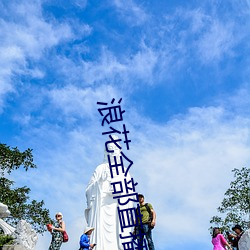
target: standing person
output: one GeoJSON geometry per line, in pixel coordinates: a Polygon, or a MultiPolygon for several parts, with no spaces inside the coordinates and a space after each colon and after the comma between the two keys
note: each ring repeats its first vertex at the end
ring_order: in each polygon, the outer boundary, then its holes
{"type": "Polygon", "coordinates": [[[237,250],[237,242],[235,240],[235,235],[233,234],[228,233],[230,232],[226,232],[227,238],[229,243],[232,247],[233,250],[237,250]]]}
{"type": "Polygon", "coordinates": [[[56,220],[56,222],[54,226],[52,225],[51,229],[52,239],[49,249],[50,250],[60,250],[61,244],[62,246],[63,238],[63,234],[62,234],[66,229],[65,224],[66,223],[62,220],[63,216],[61,212],[57,212],[55,216],[56,220]]]}
{"type": "Polygon", "coordinates": [[[244,232],[240,225],[235,225],[232,229],[236,234],[237,235],[231,234],[231,235],[234,239],[234,245],[235,245],[237,250],[239,250],[239,248],[238,243],[240,239],[244,232]]]}
{"type": "Polygon", "coordinates": [[[95,229],[91,227],[86,227],[86,229],[85,229],[83,234],[80,238],[80,249],[78,250],[86,250],[93,249],[95,247],[96,243],[92,244],[90,244],[90,236],[92,232],[95,229]]]}
{"type": "MultiPolygon", "coordinates": [[[[152,230],[156,223],[156,214],[154,210],[152,205],[149,203],[145,203],[143,194],[138,194],[140,209],[140,210],[142,217],[142,225],[139,224],[135,229],[136,236],[137,235],[145,234],[146,236],[148,246],[149,250],[155,250],[153,241],[152,236],[152,230]],[[152,220],[150,222],[150,218],[151,216],[152,220]]],[[[139,237],[139,241],[142,247],[143,245],[143,241],[144,235],[143,237],[139,237]]]]}
{"type": "Polygon", "coordinates": [[[212,242],[213,246],[214,244],[213,250],[223,250],[227,249],[225,247],[226,245],[229,249],[233,249],[232,248],[221,233],[221,232],[220,228],[216,227],[213,229],[212,242]]]}

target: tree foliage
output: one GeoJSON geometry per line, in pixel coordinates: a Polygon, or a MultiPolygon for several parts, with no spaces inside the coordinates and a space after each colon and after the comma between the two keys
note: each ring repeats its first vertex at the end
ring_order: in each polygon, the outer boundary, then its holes
{"type": "Polygon", "coordinates": [[[44,201],[30,200],[29,194],[31,189],[26,186],[21,187],[17,188],[14,188],[14,182],[6,178],[5,179],[5,175],[10,173],[18,168],[23,167],[26,171],[31,168],[37,168],[33,161],[32,149],[28,149],[23,152],[19,151],[18,148],[11,148],[4,144],[0,144],[0,165],[1,169],[0,186],[0,202],[6,204],[11,212],[11,216],[5,219],[11,225],[15,226],[19,220],[23,219],[30,223],[36,231],[36,232],[41,233],[47,229],[43,226],[52,221],[49,215],[49,210],[44,207],[44,201]]]}
{"type": "Polygon", "coordinates": [[[232,171],[234,174],[234,180],[230,184],[230,188],[225,192],[223,200],[221,204],[216,210],[223,216],[212,216],[210,223],[219,227],[225,230],[229,231],[233,225],[238,224],[242,226],[243,228],[247,228],[250,218],[250,168],[243,167],[242,169],[233,169],[232,171]]]}
{"type": "Polygon", "coordinates": [[[15,170],[23,166],[26,171],[30,168],[36,168],[36,166],[33,162],[33,159],[32,150],[28,148],[28,149],[23,152],[20,151],[17,147],[13,148],[11,148],[5,144],[0,144],[0,165],[1,167],[0,172],[2,176],[3,176],[6,171],[9,175],[13,170],[15,170]]]}

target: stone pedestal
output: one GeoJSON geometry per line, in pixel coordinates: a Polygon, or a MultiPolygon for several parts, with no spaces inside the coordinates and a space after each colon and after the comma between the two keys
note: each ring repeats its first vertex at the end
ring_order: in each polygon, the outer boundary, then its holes
{"type": "Polygon", "coordinates": [[[24,247],[20,245],[6,245],[2,247],[2,250],[26,250],[25,247],[24,247]]]}

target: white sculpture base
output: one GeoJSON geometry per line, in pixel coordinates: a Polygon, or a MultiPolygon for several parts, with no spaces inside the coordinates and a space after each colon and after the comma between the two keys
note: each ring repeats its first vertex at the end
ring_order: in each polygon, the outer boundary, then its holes
{"type": "Polygon", "coordinates": [[[19,245],[6,245],[2,247],[2,250],[25,250],[27,249],[23,246],[19,245]]]}

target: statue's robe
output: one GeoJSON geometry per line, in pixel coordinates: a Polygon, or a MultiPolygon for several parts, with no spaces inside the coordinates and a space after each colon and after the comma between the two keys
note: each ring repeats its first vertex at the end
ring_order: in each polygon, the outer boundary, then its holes
{"type": "MultiPolygon", "coordinates": [[[[87,207],[85,211],[85,215],[88,226],[96,228],[91,235],[90,242],[97,244],[94,250],[122,250],[123,248],[119,235],[121,231],[117,208],[118,204],[118,200],[112,198],[114,197],[111,183],[112,182],[124,181],[124,174],[120,173],[112,178],[111,177],[109,165],[108,163],[103,163],[96,168],[92,176],[86,189],[87,207]]],[[[119,206],[120,209],[124,209],[131,208],[135,205],[131,201],[126,205],[119,206]]],[[[131,228],[127,228],[123,231],[122,235],[129,235],[132,229],[131,228]]],[[[130,180],[130,176],[128,172],[126,179],[130,180]]]]}

